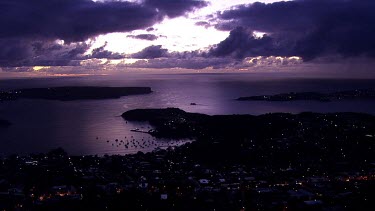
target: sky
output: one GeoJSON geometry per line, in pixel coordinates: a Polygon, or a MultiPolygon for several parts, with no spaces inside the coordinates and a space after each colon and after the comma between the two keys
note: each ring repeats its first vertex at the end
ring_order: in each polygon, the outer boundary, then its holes
{"type": "Polygon", "coordinates": [[[374,76],[375,37],[375,0],[321,0],[265,1],[239,0],[235,1],[219,0],[0,0],[0,73],[46,73],[57,74],[66,73],[70,74],[103,73],[114,71],[161,71],[170,70],[215,71],[219,72],[228,71],[260,72],[265,71],[301,71],[305,69],[311,69],[317,72],[327,71],[335,75],[354,75],[374,76]]]}

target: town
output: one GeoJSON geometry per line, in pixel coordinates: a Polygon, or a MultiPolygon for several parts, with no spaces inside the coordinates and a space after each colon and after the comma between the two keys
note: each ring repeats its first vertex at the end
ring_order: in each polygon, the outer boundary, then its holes
{"type": "Polygon", "coordinates": [[[102,210],[365,210],[373,206],[375,185],[374,128],[375,117],[370,115],[349,113],[325,114],[304,113],[295,115],[291,114],[269,114],[258,116],[244,115],[222,116],[213,116],[187,113],[178,109],[165,109],[135,110],[124,113],[124,118],[130,120],[137,116],[143,120],[148,120],[156,129],[150,133],[156,136],[165,136],[178,137],[178,131],[188,128],[179,137],[194,137],[195,141],[181,146],[164,149],[157,148],[153,152],[124,155],[86,156],[70,156],[61,148],[53,150],[48,153],[21,156],[13,155],[4,157],[0,162],[0,210],[53,210],[58,209],[81,210],[85,209],[102,210]]]}

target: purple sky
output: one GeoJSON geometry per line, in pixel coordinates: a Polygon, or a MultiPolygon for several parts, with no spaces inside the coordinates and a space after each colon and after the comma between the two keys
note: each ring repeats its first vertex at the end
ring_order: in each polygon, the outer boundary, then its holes
{"type": "Polygon", "coordinates": [[[2,26],[0,30],[0,73],[24,72],[29,73],[76,73],[121,71],[164,70],[221,71],[298,71],[302,69],[329,71],[334,74],[374,75],[372,70],[375,52],[375,2],[371,0],[317,0],[265,1],[257,2],[249,0],[230,1],[224,0],[203,1],[199,0],[96,0],[0,0],[0,22],[2,26]]]}

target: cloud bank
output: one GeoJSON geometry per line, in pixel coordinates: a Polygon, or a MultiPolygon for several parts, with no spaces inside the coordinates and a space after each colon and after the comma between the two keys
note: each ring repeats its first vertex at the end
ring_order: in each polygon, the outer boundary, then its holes
{"type": "Polygon", "coordinates": [[[232,30],[230,36],[224,41],[218,44],[217,48],[213,50],[213,55],[225,56],[226,55],[233,55],[239,57],[250,56],[255,54],[280,56],[287,55],[293,55],[300,56],[306,61],[325,56],[338,55],[344,57],[353,57],[360,56],[375,57],[375,12],[375,1],[369,0],[294,0],[296,1],[278,2],[270,4],[258,3],[237,6],[237,7],[217,14],[215,21],[217,21],[216,28],[222,30],[232,30]],[[251,33],[253,31],[267,32],[267,36],[257,40],[251,33]],[[245,46],[239,45],[242,40],[245,46]],[[224,51],[227,46],[230,50],[224,51]],[[240,26],[242,30],[238,29],[240,26]]]}
{"type": "Polygon", "coordinates": [[[263,64],[293,65],[301,62],[298,57],[302,58],[304,62],[311,62],[315,63],[344,61],[348,58],[367,58],[362,61],[375,59],[375,17],[375,1],[369,0],[294,0],[296,1],[279,2],[268,4],[259,2],[251,4],[239,5],[228,10],[208,16],[208,20],[196,22],[196,25],[208,28],[213,26],[219,30],[230,31],[229,36],[221,42],[213,46],[206,52],[184,52],[185,58],[182,53],[171,53],[161,47],[151,46],[138,53],[133,55],[137,58],[165,58],[156,62],[150,61],[142,66],[152,66],[153,62],[157,66],[171,66],[160,64],[166,62],[166,56],[169,62],[177,67],[192,68],[204,67],[193,63],[202,64],[201,57],[207,61],[206,67],[228,67],[239,68],[254,67],[253,61],[257,61],[256,65],[263,64]],[[191,64],[181,65],[186,58],[191,59],[191,64]],[[260,32],[265,35],[260,36],[256,34],[260,32]],[[219,63],[216,58],[222,58],[219,63]]]}
{"type": "MultiPolygon", "coordinates": [[[[139,2],[132,2],[113,0],[94,1],[88,0],[1,0],[0,3],[0,46],[0,66],[9,66],[30,65],[44,63],[49,63],[57,65],[63,65],[69,63],[69,59],[78,59],[82,58],[83,50],[87,50],[89,45],[81,42],[98,35],[115,32],[127,32],[139,29],[146,29],[161,21],[166,17],[173,18],[183,15],[198,8],[206,6],[208,2],[192,0],[147,0],[139,2]],[[65,43],[56,43],[55,40],[63,40],[65,43]]],[[[103,49],[98,49],[102,52],[95,51],[93,58],[105,56],[103,49]]]]}
{"type": "Polygon", "coordinates": [[[136,39],[147,40],[152,41],[158,39],[158,36],[157,36],[153,34],[140,34],[138,35],[128,35],[127,37],[133,38],[136,39]]]}
{"type": "MultiPolygon", "coordinates": [[[[211,68],[215,69],[228,68],[249,68],[261,66],[287,66],[300,64],[302,60],[306,63],[339,62],[354,58],[362,58],[354,61],[364,61],[375,60],[375,0],[306,0],[282,1],[269,4],[263,3],[244,4],[211,14],[205,19],[196,20],[196,26],[229,32],[229,37],[209,48],[191,52],[171,52],[160,44],[151,45],[137,53],[126,55],[105,50],[106,44],[92,50],[92,43],[96,36],[114,32],[130,32],[135,30],[144,29],[145,33],[136,33],[127,37],[151,43],[161,37],[155,34],[154,25],[168,18],[175,18],[209,5],[206,1],[188,0],[142,0],[138,1],[110,0],[95,1],[87,0],[0,0],[0,52],[0,67],[45,66],[79,66],[83,64],[103,65],[102,59],[120,60],[126,58],[142,59],[126,66],[137,68],[181,68],[194,69],[211,68]],[[86,53],[90,48],[91,54],[86,53]]],[[[120,61],[119,68],[124,63],[120,61]]]]}

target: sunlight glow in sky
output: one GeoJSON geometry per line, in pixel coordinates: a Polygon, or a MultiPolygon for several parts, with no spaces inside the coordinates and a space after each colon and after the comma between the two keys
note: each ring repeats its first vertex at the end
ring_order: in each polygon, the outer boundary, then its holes
{"type": "Polygon", "coordinates": [[[32,69],[35,71],[39,71],[48,69],[52,68],[49,66],[34,66],[32,69]]]}
{"type": "MultiPolygon", "coordinates": [[[[195,22],[203,21],[207,21],[207,16],[230,8],[242,4],[247,4],[257,2],[253,0],[238,0],[234,1],[222,0],[209,0],[210,4],[208,6],[190,13],[185,16],[172,19],[166,19],[160,23],[153,26],[154,31],[148,32],[145,30],[137,30],[127,33],[110,33],[105,35],[101,35],[96,38],[94,44],[88,52],[89,53],[95,48],[102,46],[107,42],[105,50],[121,53],[130,54],[138,52],[147,47],[153,45],[162,45],[162,47],[167,49],[171,52],[178,52],[200,50],[204,50],[213,45],[218,43],[228,37],[229,32],[225,31],[220,31],[212,27],[197,26],[195,22]],[[126,36],[131,35],[138,35],[140,34],[154,34],[160,37],[153,41],[137,39],[126,36]]],[[[257,1],[260,2],[271,3],[278,1],[272,0],[257,1]]],[[[264,33],[260,32],[256,32],[255,35],[260,38],[264,33]]]]}
{"type": "Polygon", "coordinates": [[[4,27],[0,28],[0,74],[15,72],[20,73],[50,74],[55,73],[69,74],[110,72],[133,71],[167,71],[181,69],[191,71],[235,71],[239,70],[258,71],[271,70],[277,72],[281,70],[293,71],[299,68],[316,68],[321,72],[328,70],[334,72],[353,70],[354,75],[361,70],[363,74],[373,72],[375,38],[371,35],[375,32],[373,12],[375,8],[373,0],[339,0],[335,1],[299,0],[284,1],[280,0],[101,0],[74,0],[70,1],[54,0],[45,1],[35,0],[7,0],[0,4],[1,16],[0,21],[4,27]],[[332,68],[333,62],[338,68],[332,68]]]}

